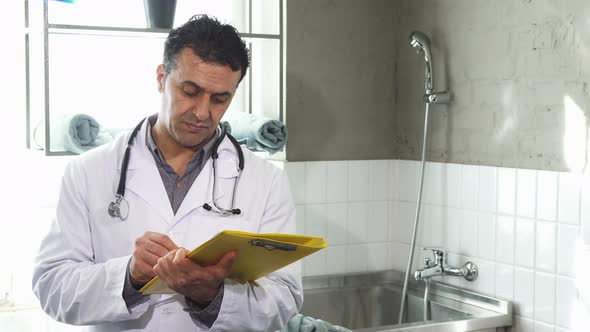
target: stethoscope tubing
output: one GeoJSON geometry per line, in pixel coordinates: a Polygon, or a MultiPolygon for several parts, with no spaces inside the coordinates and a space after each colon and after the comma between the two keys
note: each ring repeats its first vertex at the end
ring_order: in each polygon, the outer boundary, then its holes
{"type": "MultiPolygon", "coordinates": [[[[236,215],[241,214],[241,210],[234,207],[236,196],[237,186],[241,177],[241,174],[244,168],[244,156],[240,146],[236,139],[232,136],[223,128],[222,133],[213,146],[211,156],[213,160],[212,164],[213,170],[212,204],[215,206],[216,210],[213,210],[209,204],[204,204],[203,208],[210,212],[216,213],[222,216],[236,215]],[[217,188],[216,161],[219,157],[218,152],[218,147],[226,136],[229,139],[234,147],[238,156],[238,174],[234,183],[233,191],[231,201],[230,209],[226,209],[218,205],[216,201],[217,193],[217,188]]],[[[114,219],[118,218],[122,221],[127,220],[127,215],[123,216],[120,210],[120,205],[122,201],[126,201],[125,196],[127,171],[132,147],[135,139],[146,119],[144,117],[133,130],[128,140],[123,158],[118,186],[114,201],[110,202],[108,206],[108,214],[114,219]]]]}

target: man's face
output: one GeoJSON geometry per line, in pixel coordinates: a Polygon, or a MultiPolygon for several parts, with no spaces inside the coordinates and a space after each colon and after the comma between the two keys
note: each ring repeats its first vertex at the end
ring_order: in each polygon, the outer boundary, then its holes
{"type": "Polygon", "coordinates": [[[189,48],[183,48],[176,57],[176,67],[171,70],[169,74],[165,75],[163,65],[158,66],[158,84],[159,90],[162,94],[162,107],[158,118],[167,130],[170,137],[179,145],[186,148],[196,149],[204,145],[213,135],[223,115],[229,106],[239,83],[241,71],[232,71],[230,67],[214,63],[206,63],[189,48]]]}

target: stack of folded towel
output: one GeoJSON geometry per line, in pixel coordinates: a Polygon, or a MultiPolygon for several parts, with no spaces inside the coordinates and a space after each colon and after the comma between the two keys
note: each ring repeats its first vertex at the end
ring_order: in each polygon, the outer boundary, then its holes
{"type": "Polygon", "coordinates": [[[280,121],[258,116],[243,112],[227,112],[222,119],[222,124],[231,135],[234,136],[239,143],[254,151],[266,151],[270,154],[273,154],[283,149],[286,144],[287,138],[287,127],[280,121]]]}
{"type": "Polygon", "coordinates": [[[320,319],[315,319],[311,317],[297,314],[288,321],[287,325],[278,332],[351,332],[351,330],[345,328],[340,326],[336,326],[328,323],[320,319]]]}
{"type": "MultiPolygon", "coordinates": [[[[221,125],[242,145],[253,151],[265,151],[272,155],[285,147],[287,139],[287,127],[280,121],[241,112],[229,112],[224,115],[221,125]]],[[[88,114],[71,114],[63,116],[54,122],[54,125],[51,129],[51,148],[55,151],[67,151],[79,154],[111,141],[119,134],[128,130],[107,130],[88,114]]],[[[35,133],[34,137],[40,147],[45,146],[39,142],[44,138],[44,134],[35,133]]],[[[37,128],[43,128],[42,122],[37,128]]]]}

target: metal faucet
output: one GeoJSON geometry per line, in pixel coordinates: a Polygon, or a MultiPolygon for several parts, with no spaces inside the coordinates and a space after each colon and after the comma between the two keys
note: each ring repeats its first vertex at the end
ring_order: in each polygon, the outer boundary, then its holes
{"type": "Polygon", "coordinates": [[[462,268],[457,268],[451,267],[446,264],[446,256],[444,251],[432,248],[422,248],[422,250],[428,250],[432,251],[434,258],[434,262],[429,258],[424,258],[424,263],[425,267],[423,269],[415,271],[414,275],[416,280],[422,280],[436,276],[450,275],[451,276],[463,276],[466,280],[471,281],[475,280],[478,275],[478,268],[474,263],[470,262],[465,263],[462,268]]]}

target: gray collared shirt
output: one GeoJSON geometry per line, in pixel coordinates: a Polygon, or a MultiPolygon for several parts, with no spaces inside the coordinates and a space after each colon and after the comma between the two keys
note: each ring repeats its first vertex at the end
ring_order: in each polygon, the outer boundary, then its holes
{"type": "Polygon", "coordinates": [[[153,156],[168,196],[175,215],[194,181],[204,167],[211,154],[212,148],[220,134],[219,128],[216,130],[215,139],[212,139],[201,148],[194,153],[192,158],[187,165],[183,176],[178,176],[169,164],[167,164],[160,150],[156,144],[151,133],[151,129],[157,119],[156,115],[148,118],[148,124],[146,132],[146,144],[153,156]]]}
{"type": "MultiPolygon", "coordinates": [[[[146,144],[154,159],[168,196],[172,209],[175,215],[193,183],[204,167],[212,152],[212,148],[216,141],[220,135],[220,130],[216,129],[215,139],[212,139],[201,148],[195,152],[192,158],[187,165],[183,176],[178,176],[169,164],[167,164],[151,133],[151,129],[158,117],[155,115],[148,118],[146,134],[146,144]]],[[[207,307],[203,308],[189,299],[185,298],[188,307],[185,309],[190,315],[193,320],[197,320],[209,327],[211,327],[216,319],[220,310],[224,291],[223,283],[220,290],[215,298],[207,307]]],[[[128,264],[126,278],[122,295],[128,308],[136,306],[148,300],[148,296],[142,296],[131,284],[128,264]]]]}

